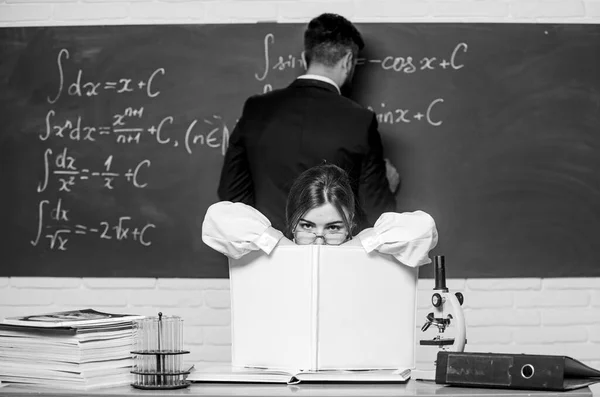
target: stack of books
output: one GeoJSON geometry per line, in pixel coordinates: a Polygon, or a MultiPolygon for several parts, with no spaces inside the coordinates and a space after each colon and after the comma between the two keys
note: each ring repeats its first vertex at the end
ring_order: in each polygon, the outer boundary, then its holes
{"type": "Polygon", "coordinates": [[[91,309],[86,309],[20,317],[5,318],[0,324],[0,381],[67,389],[86,390],[96,388],[130,384],[132,380],[131,368],[133,364],[131,352],[134,338],[134,321],[145,317],[138,315],[103,313],[91,309]]]}

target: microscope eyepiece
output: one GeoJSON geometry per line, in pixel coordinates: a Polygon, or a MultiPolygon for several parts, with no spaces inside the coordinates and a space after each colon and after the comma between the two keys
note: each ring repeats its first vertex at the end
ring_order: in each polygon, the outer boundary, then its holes
{"type": "Polygon", "coordinates": [[[442,255],[434,256],[434,272],[435,286],[434,290],[448,291],[446,284],[445,267],[445,257],[442,255]]]}

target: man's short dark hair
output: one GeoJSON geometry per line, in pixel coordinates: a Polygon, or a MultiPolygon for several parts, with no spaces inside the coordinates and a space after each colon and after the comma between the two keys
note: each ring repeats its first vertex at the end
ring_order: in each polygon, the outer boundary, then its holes
{"type": "Polygon", "coordinates": [[[306,61],[309,66],[312,61],[332,67],[350,51],[356,60],[359,51],[364,47],[364,42],[360,33],[352,23],[340,15],[328,13],[324,13],[310,21],[304,34],[304,45],[306,61]]]}

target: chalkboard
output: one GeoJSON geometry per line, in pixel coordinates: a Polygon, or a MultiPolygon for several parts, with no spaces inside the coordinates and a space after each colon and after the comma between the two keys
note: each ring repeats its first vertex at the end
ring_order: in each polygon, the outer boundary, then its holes
{"type": "MultiPolygon", "coordinates": [[[[206,208],[217,200],[216,189],[227,141],[247,96],[287,85],[304,70],[301,59],[303,24],[245,24],[241,25],[187,25],[2,28],[0,36],[0,276],[145,277],[228,277],[226,259],[201,243],[201,225],[206,208]]],[[[423,209],[435,217],[441,241],[432,254],[446,254],[448,277],[537,277],[600,276],[598,233],[600,221],[600,26],[592,25],[490,24],[359,24],[368,48],[360,57],[351,97],[377,113],[387,155],[403,177],[397,205],[400,211],[423,209]]]]}

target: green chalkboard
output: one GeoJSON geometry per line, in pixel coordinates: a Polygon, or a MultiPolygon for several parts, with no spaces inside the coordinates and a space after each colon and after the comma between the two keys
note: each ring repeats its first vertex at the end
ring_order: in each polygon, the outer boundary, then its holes
{"type": "MultiPolygon", "coordinates": [[[[304,70],[301,60],[303,24],[246,24],[238,25],[192,25],[0,28],[0,276],[145,277],[228,277],[227,261],[201,242],[201,225],[206,208],[217,200],[216,187],[227,141],[247,96],[287,85],[304,70]]],[[[448,277],[535,277],[600,276],[598,233],[600,221],[600,25],[487,24],[359,24],[368,47],[359,60],[352,98],[377,112],[386,153],[403,178],[397,204],[400,211],[424,209],[436,219],[441,241],[433,253],[446,255],[448,277]]]]}

